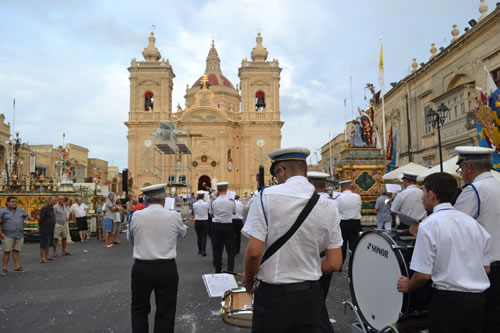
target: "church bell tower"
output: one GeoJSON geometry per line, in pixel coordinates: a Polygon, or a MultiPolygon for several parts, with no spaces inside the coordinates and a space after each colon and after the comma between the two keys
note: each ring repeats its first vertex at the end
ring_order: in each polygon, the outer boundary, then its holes
{"type": "Polygon", "coordinates": [[[156,39],[152,31],[149,37],[149,44],[142,53],[146,61],[137,61],[134,57],[129,68],[130,76],[130,101],[129,118],[125,124],[128,128],[128,161],[129,177],[133,180],[132,191],[137,192],[141,187],[153,184],[161,180],[160,170],[156,170],[155,165],[160,165],[165,157],[155,152],[153,134],[156,129],[160,127],[160,122],[170,121],[172,110],[172,101],[173,79],[175,75],[169,61],[161,58],[161,54],[155,46],[156,39]]]}
{"type": "MultiPolygon", "coordinates": [[[[259,166],[264,166],[265,170],[269,170],[270,161],[267,155],[270,151],[281,148],[281,128],[283,124],[280,118],[279,94],[281,69],[278,60],[267,61],[268,51],[262,46],[263,38],[259,32],[256,38],[257,45],[252,49],[251,56],[252,61],[243,60],[238,74],[240,79],[241,95],[241,119],[243,146],[244,151],[243,155],[246,160],[243,164],[244,168],[249,168],[243,173],[251,176],[245,180],[244,187],[248,184],[253,185],[259,166]]],[[[271,175],[265,174],[265,185],[270,185],[271,175]]]]}

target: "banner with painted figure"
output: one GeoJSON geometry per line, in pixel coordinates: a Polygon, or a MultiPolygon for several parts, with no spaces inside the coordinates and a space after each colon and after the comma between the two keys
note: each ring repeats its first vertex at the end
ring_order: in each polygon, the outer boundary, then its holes
{"type": "Polygon", "coordinates": [[[482,98],[477,100],[477,118],[476,125],[478,132],[478,139],[480,147],[492,148],[496,150],[496,154],[492,154],[493,167],[496,171],[500,171],[500,87],[490,94],[491,95],[487,99],[481,94],[482,98]]]}
{"type": "Polygon", "coordinates": [[[391,127],[388,141],[387,143],[386,158],[389,162],[387,166],[387,168],[386,173],[395,170],[397,166],[399,157],[399,153],[398,140],[399,134],[398,125],[394,126],[394,124],[391,124],[391,127]]]}

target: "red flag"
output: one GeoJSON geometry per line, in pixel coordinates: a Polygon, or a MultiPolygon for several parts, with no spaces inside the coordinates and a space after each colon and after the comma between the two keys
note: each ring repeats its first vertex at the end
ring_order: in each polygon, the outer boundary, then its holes
{"type": "Polygon", "coordinates": [[[481,90],[480,94],[482,103],[485,104],[486,104],[488,98],[481,90]]]}
{"type": "Polygon", "coordinates": [[[387,142],[386,156],[386,160],[392,160],[393,158],[393,128],[391,124],[391,127],[388,141],[387,142]]]}

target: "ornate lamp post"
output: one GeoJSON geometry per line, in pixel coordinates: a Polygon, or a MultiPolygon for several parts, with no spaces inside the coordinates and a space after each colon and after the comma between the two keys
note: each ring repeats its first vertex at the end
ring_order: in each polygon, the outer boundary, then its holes
{"type": "Polygon", "coordinates": [[[438,132],[438,143],[440,163],[440,171],[443,172],[443,168],[442,151],[441,142],[440,129],[441,127],[444,123],[448,115],[449,110],[442,102],[438,107],[436,111],[435,111],[431,108],[427,113],[425,116],[428,118],[434,128],[438,127],[437,128],[438,132]]]}

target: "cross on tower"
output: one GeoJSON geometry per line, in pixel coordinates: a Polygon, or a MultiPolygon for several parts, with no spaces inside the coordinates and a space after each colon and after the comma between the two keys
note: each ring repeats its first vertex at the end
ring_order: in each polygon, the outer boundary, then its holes
{"type": "Polygon", "coordinates": [[[207,84],[209,80],[208,81],[208,76],[205,74],[204,74],[201,79],[201,84],[203,89],[203,87],[208,87],[207,84]]]}

